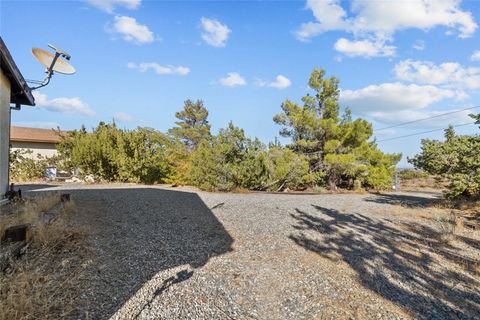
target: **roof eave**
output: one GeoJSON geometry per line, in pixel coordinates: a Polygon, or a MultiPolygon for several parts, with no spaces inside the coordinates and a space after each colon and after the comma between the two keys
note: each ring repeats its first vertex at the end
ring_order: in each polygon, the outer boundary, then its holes
{"type": "Polygon", "coordinates": [[[60,142],[60,140],[55,140],[37,139],[33,139],[11,138],[10,141],[13,142],[26,142],[37,143],[41,143],[56,144],[60,142]]]}
{"type": "Polygon", "coordinates": [[[35,106],[35,100],[32,93],[25,80],[15,63],[2,38],[0,36],[0,45],[1,65],[1,69],[9,79],[11,83],[11,92],[10,103],[18,105],[24,105],[35,106]]]}

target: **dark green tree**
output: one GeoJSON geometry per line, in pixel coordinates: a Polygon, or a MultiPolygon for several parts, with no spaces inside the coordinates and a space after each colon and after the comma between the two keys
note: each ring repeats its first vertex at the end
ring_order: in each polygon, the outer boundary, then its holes
{"type": "MultiPolygon", "coordinates": [[[[427,139],[423,139],[420,153],[408,161],[418,168],[430,174],[437,175],[447,179],[450,182],[447,197],[454,198],[462,196],[469,197],[476,197],[480,196],[480,158],[479,154],[480,146],[480,135],[457,135],[451,126],[445,130],[445,141],[427,139]]],[[[476,119],[480,116],[471,115],[472,118],[476,119]]]]}
{"type": "Polygon", "coordinates": [[[281,106],[282,112],[274,117],[274,122],[283,126],[279,133],[283,136],[291,138],[292,142],[289,146],[292,150],[302,153],[309,158],[310,170],[316,174],[316,181],[320,184],[326,183],[332,190],[338,186],[353,187],[355,182],[369,188],[386,188],[390,186],[391,178],[396,164],[400,159],[401,155],[386,155],[379,150],[374,142],[369,141],[373,133],[371,124],[362,119],[352,119],[351,112],[347,109],[341,117],[340,115],[338,79],[334,77],[325,78],[325,70],[315,68],[312,72],[308,84],[314,93],[302,97],[302,105],[286,100],[281,106]]]}
{"type": "Polygon", "coordinates": [[[57,147],[60,159],[59,163],[66,167],[79,170],[82,175],[87,175],[91,174],[104,181],[116,181],[142,183],[150,183],[163,182],[170,173],[171,169],[165,156],[165,147],[168,142],[167,138],[163,133],[147,128],[138,128],[134,130],[121,130],[114,123],[110,124],[101,123],[89,133],[84,129],[73,131],[63,137],[57,147]]]}
{"type": "Polygon", "coordinates": [[[168,131],[173,137],[183,142],[189,150],[195,149],[201,141],[210,137],[210,126],[207,119],[209,114],[207,109],[204,107],[202,99],[195,102],[189,100],[185,100],[183,111],[176,112],[175,116],[179,121],[175,122],[177,127],[172,128],[168,131]]]}
{"type": "Polygon", "coordinates": [[[265,149],[265,146],[257,139],[252,140],[246,137],[244,131],[230,123],[227,128],[221,129],[218,135],[203,141],[192,155],[192,161],[188,175],[190,183],[203,189],[212,191],[214,190],[229,191],[236,188],[255,189],[261,189],[266,184],[268,177],[268,167],[265,149]]]}
{"type": "Polygon", "coordinates": [[[473,118],[475,120],[475,124],[476,124],[480,125],[480,113],[478,114],[470,114],[469,116],[473,118]]]}

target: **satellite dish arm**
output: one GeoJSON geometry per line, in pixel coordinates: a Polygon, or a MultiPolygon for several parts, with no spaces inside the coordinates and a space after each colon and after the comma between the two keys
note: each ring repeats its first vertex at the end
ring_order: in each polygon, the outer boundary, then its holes
{"type": "MultiPolygon", "coordinates": [[[[35,87],[32,87],[29,89],[34,90],[43,87],[49,84],[50,80],[53,75],[54,70],[53,69],[54,66],[57,60],[60,56],[60,55],[64,56],[66,53],[61,52],[63,51],[57,51],[55,52],[55,56],[52,61],[52,62],[46,71],[47,75],[44,79],[43,81],[36,83],[39,84],[39,85],[35,87]]],[[[58,50],[57,49],[49,44],[48,46],[56,50],[58,50]]]]}
{"type": "Polygon", "coordinates": [[[36,48],[32,48],[32,52],[39,62],[45,66],[46,66],[46,77],[42,81],[36,80],[27,80],[27,82],[35,84],[36,86],[29,89],[34,90],[48,85],[54,72],[65,73],[66,74],[71,74],[75,73],[75,69],[61,59],[59,60],[60,57],[64,58],[69,61],[72,57],[66,52],[57,48],[49,43],[48,45],[51,49],[55,50],[55,55],[53,56],[49,53],[44,50],[36,48]],[[55,69],[55,64],[59,61],[68,67],[66,71],[64,68],[62,72],[62,69],[55,69]],[[49,66],[47,63],[43,57],[41,57],[42,53],[47,55],[47,59],[53,57],[49,66]],[[35,50],[39,51],[38,54],[35,50]]]}

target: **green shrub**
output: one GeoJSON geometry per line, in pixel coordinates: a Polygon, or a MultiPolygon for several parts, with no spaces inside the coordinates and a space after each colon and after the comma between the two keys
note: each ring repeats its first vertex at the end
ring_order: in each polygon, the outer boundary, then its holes
{"type": "Polygon", "coordinates": [[[398,170],[398,177],[402,180],[410,180],[429,177],[429,174],[426,172],[422,170],[414,169],[400,169],[402,170],[398,170]]]}
{"type": "Polygon", "coordinates": [[[315,175],[309,171],[309,163],[307,157],[301,154],[298,154],[287,148],[274,147],[269,149],[268,155],[269,161],[270,180],[268,184],[268,189],[275,191],[280,191],[284,189],[298,190],[302,190],[315,183],[315,175]]]}
{"type": "Polygon", "coordinates": [[[55,165],[57,160],[55,157],[47,158],[48,157],[43,157],[39,154],[32,158],[33,150],[28,150],[18,149],[16,150],[11,150],[9,158],[10,166],[9,171],[10,175],[10,179],[14,181],[21,182],[30,181],[43,178],[45,173],[46,168],[49,166],[55,165]]]}
{"type": "Polygon", "coordinates": [[[449,182],[447,197],[456,198],[461,196],[472,197],[476,197],[480,196],[480,158],[479,154],[480,146],[480,135],[456,135],[452,127],[445,130],[445,141],[432,140],[426,139],[422,140],[421,153],[408,160],[416,167],[430,174],[437,175],[446,178],[449,182]]]}
{"type": "Polygon", "coordinates": [[[148,184],[162,182],[170,173],[170,167],[165,157],[165,147],[167,140],[164,134],[149,128],[139,128],[135,130],[121,130],[114,124],[106,124],[102,122],[89,134],[84,128],[72,132],[61,140],[57,148],[65,167],[77,169],[84,175],[92,174],[104,181],[139,182],[148,184]]]}
{"type": "Polygon", "coordinates": [[[152,183],[167,182],[179,184],[191,184],[205,190],[217,190],[228,191],[239,188],[253,190],[302,190],[307,188],[328,186],[333,189],[340,187],[355,189],[377,189],[390,188],[396,163],[400,160],[401,154],[384,154],[372,140],[372,125],[364,119],[354,119],[348,109],[340,115],[339,94],[339,80],[333,77],[325,78],[325,70],[313,69],[308,83],[313,92],[302,97],[300,105],[287,99],[282,105],[282,112],[274,117],[274,121],[282,126],[280,134],[291,139],[293,143],[283,148],[277,141],[268,149],[257,139],[247,138],[244,131],[231,123],[216,135],[211,135],[208,113],[201,100],[184,102],[183,110],[176,113],[176,126],[164,134],[153,129],[143,128],[132,130],[121,130],[114,124],[101,123],[89,133],[83,128],[71,132],[63,138],[57,148],[61,159],[59,163],[64,169],[78,169],[81,174],[92,174],[104,181],[114,181],[152,183]]]}
{"type": "Polygon", "coordinates": [[[193,152],[191,165],[188,175],[188,179],[191,184],[197,186],[202,189],[212,191],[216,190],[223,191],[230,191],[236,188],[242,188],[254,190],[259,190],[265,185],[268,178],[268,165],[265,152],[265,146],[257,140],[248,139],[245,135],[243,130],[230,123],[226,129],[221,129],[218,135],[201,142],[196,151],[193,152]]]}

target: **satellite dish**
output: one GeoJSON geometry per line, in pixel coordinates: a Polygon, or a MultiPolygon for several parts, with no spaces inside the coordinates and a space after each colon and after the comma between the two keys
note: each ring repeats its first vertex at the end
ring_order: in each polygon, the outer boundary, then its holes
{"type": "Polygon", "coordinates": [[[37,48],[32,48],[32,53],[38,61],[48,69],[48,68],[52,67],[52,71],[63,74],[74,74],[76,71],[74,67],[64,60],[59,57],[56,59],[55,64],[52,65],[52,63],[55,59],[55,55],[43,49],[37,48]]]}
{"type": "Polygon", "coordinates": [[[53,76],[54,72],[67,75],[76,73],[76,69],[63,59],[70,60],[71,56],[67,53],[57,48],[50,44],[47,45],[52,49],[55,50],[55,55],[45,50],[38,48],[32,48],[32,53],[35,57],[42,65],[46,67],[46,71],[45,71],[47,75],[43,81],[35,80],[27,80],[27,82],[32,83],[38,85],[29,89],[34,90],[45,86],[49,83],[52,76],[53,76]]]}

